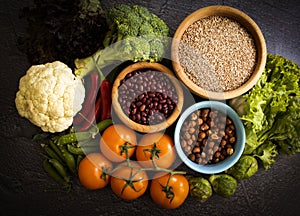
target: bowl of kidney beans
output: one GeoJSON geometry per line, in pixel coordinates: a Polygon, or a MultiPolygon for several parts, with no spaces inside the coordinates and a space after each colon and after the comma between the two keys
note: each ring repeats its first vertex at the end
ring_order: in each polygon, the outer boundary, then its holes
{"type": "Polygon", "coordinates": [[[177,152],[183,162],[192,169],[200,173],[209,174],[219,173],[228,169],[236,163],[242,154],[245,146],[245,129],[237,113],[229,106],[225,103],[217,101],[202,101],[197,103],[196,103],[185,110],[179,119],[175,128],[174,139],[177,152]]]}
{"type": "Polygon", "coordinates": [[[183,92],[180,83],[175,77],[170,69],[163,65],[158,63],[139,62],[130,65],[121,71],[114,82],[112,90],[112,102],[113,108],[120,120],[128,126],[137,131],[145,133],[161,131],[173,124],[177,119],[181,111],[183,104],[183,92]]]}

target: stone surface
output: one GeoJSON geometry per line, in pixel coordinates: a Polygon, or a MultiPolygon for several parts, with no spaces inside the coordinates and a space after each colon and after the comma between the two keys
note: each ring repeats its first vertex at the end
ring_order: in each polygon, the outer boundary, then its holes
{"type": "MultiPolygon", "coordinates": [[[[0,57],[1,64],[0,77],[1,82],[0,89],[0,159],[0,215],[40,215],[44,216],[49,215],[134,215],[163,215],[167,214],[178,215],[296,215],[300,210],[299,202],[300,198],[300,154],[289,157],[280,156],[276,159],[276,163],[270,169],[266,171],[261,168],[257,174],[249,179],[240,182],[236,193],[233,197],[226,199],[215,195],[205,203],[199,203],[189,197],[185,203],[177,210],[168,210],[160,208],[152,202],[148,192],[137,200],[130,202],[122,201],[113,194],[109,187],[98,191],[89,191],[82,187],[76,179],[74,179],[74,187],[69,193],[56,191],[47,191],[57,187],[56,183],[51,180],[43,170],[41,165],[43,158],[40,147],[31,141],[32,135],[38,130],[25,119],[19,117],[14,105],[15,94],[18,89],[18,82],[29,66],[25,55],[17,49],[17,38],[24,33],[26,26],[26,20],[19,19],[19,10],[24,7],[32,5],[32,0],[0,0],[1,4],[0,13],[0,44],[1,48],[0,57]]],[[[173,34],[182,20],[190,13],[199,8],[210,5],[221,4],[232,6],[242,10],[251,16],[261,28],[266,38],[268,51],[272,53],[282,55],[300,64],[300,33],[299,29],[300,17],[300,5],[298,0],[257,0],[247,1],[227,0],[179,1],[163,0],[150,0],[146,1],[138,0],[123,1],[119,0],[112,1],[102,0],[103,8],[108,8],[120,2],[131,4],[140,4],[147,7],[167,22],[173,34]]],[[[189,171],[185,166],[181,167],[189,171]]]]}

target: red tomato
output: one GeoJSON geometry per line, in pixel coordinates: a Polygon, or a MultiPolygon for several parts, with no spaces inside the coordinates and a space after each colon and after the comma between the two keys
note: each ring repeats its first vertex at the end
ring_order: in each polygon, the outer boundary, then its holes
{"type": "MultiPolygon", "coordinates": [[[[122,164],[118,167],[125,166],[116,170],[112,175],[110,184],[113,191],[116,195],[123,199],[128,200],[132,200],[136,199],[144,194],[147,188],[148,184],[148,179],[147,175],[145,171],[142,171],[136,168],[129,167],[124,165],[125,163],[122,164]]],[[[131,162],[131,164],[135,167],[139,167],[137,163],[131,162]]]]}
{"type": "Polygon", "coordinates": [[[102,154],[98,153],[89,153],[80,163],[78,169],[78,173],[79,179],[82,185],[88,189],[92,190],[104,188],[109,182],[111,177],[104,172],[112,170],[112,165],[110,161],[105,158],[102,154]]]}
{"type": "Polygon", "coordinates": [[[100,140],[100,149],[103,155],[111,161],[114,162],[120,162],[125,160],[127,156],[125,151],[123,149],[127,146],[128,157],[130,158],[134,153],[135,151],[135,147],[137,142],[136,139],[136,133],[131,129],[125,126],[125,125],[116,124],[108,127],[103,133],[100,140]]]}
{"type": "Polygon", "coordinates": [[[140,164],[144,167],[153,167],[153,165],[152,158],[153,158],[155,165],[161,168],[168,168],[173,164],[176,159],[176,153],[173,140],[169,135],[161,133],[157,132],[159,133],[155,133],[147,134],[143,136],[138,144],[136,151],[136,157],[140,164]]]}
{"type": "Polygon", "coordinates": [[[163,175],[159,172],[158,174],[154,176],[154,178],[151,183],[150,188],[150,195],[153,201],[160,206],[164,207],[165,208],[172,209],[177,208],[183,204],[187,197],[189,193],[189,185],[188,181],[184,175],[179,174],[175,174],[170,177],[170,174],[163,175]],[[158,178],[155,176],[159,176],[158,178]]]}

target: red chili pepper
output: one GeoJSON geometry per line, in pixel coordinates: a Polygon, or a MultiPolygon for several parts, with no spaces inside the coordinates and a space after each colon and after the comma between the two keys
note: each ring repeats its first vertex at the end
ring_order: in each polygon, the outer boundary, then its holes
{"type": "Polygon", "coordinates": [[[81,115],[85,116],[86,118],[94,106],[95,100],[98,92],[99,80],[99,74],[95,72],[91,72],[93,73],[90,73],[90,80],[91,80],[89,92],[86,100],[81,111],[80,110],[81,116],[80,114],[78,114],[74,117],[73,121],[73,125],[79,125],[82,121],[83,123],[84,119],[81,115]]]}
{"type": "Polygon", "coordinates": [[[95,104],[95,118],[96,122],[99,122],[101,119],[101,96],[99,91],[99,94],[95,104]]]}
{"type": "Polygon", "coordinates": [[[88,118],[83,122],[82,126],[79,127],[78,132],[86,131],[90,128],[92,124],[94,124],[100,119],[101,103],[101,99],[100,94],[97,99],[94,107],[95,109],[90,111],[90,112],[86,118],[88,118]]]}
{"type": "Polygon", "coordinates": [[[111,117],[111,108],[112,100],[111,96],[112,86],[109,80],[103,80],[100,86],[101,102],[101,120],[110,119],[111,117]]]}

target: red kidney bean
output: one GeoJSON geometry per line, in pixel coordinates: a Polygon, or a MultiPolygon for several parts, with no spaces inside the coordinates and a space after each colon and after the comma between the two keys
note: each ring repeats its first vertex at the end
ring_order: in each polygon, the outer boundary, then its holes
{"type": "Polygon", "coordinates": [[[157,71],[153,71],[149,69],[132,72],[126,75],[124,79],[122,80],[118,90],[119,92],[119,96],[118,100],[125,114],[128,114],[129,118],[138,123],[147,125],[150,124],[156,124],[162,122],[165,118],[169,117],[174,110],[178,101],[176,90],[168,76],[161,72],[157,71]]]}

